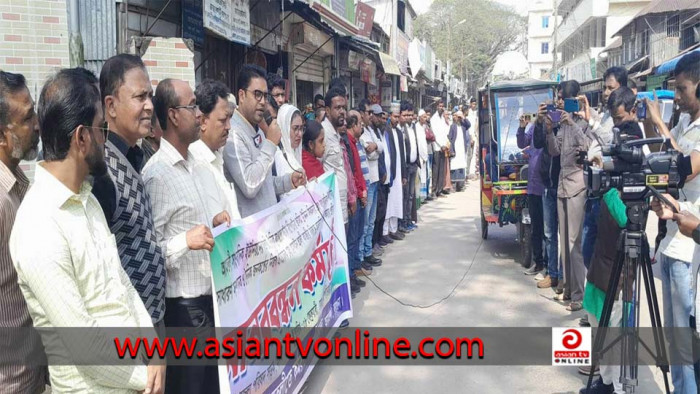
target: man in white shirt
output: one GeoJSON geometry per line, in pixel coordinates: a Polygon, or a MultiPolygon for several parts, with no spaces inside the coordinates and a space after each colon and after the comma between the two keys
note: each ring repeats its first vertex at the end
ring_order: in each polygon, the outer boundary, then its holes
{"type": "MultiPolygon", "coordinates": [[[[677,223],[669,221],[667,225],[667,233],[659,247],[661,267],[662,291],[664,302],[664,327],[688,327],[694,304],[694,290],[695,281],[693,277],[694,267],[698,265],[698,261],[692,261],[695,248],[693,240],[680,234],[677,223]]],[[[674,71],[676,78],[675,101],[682,113],[678,124],[669,131],[661,116],[657,100],[651,101],[645,100],[647,107],[647,118],[644,129],[650,130],[654,126],[659,134],[670,139],[673,147],[685,155],[689,155],[700,148],[700,79],[700,53],[692,52],[679,59],[674,71]]],[[[693,365],[672,365],[671,370],[674,392],[695,392],[695,382],[693,365]]],[[[700,178],[696,177],[686,182],[680,194],[686,201],[680,203],[683,210],[692,205],[700,204],[700,178]]],[[[689,349],[691,345],[691,337],[669,336],[669,345],[677,349],[689,349]]]]}
{"type": "MultiPolygon", "coordinates": [[[[202,336],[214,335],[208,328],[214,327],[210,256],[215,241],[209,228],[231,221],[229,215],[221,206],[218,214],[212,218],[206,203],[204,188],[195,173],[197,162],[194,156],[188,149],[192,143],[199,139],[201,113],[196,103],[196,97],[186,81],[166,79],[158,84],[154,100],[154,110],[163,129],[163,136],[160,148],[144,168],[144,181],[152,202],[156,235],[166,257],[166,304],[165,327],[195,327],[202,336]]],[[[170,366],[166,386],[167,393],[203,393],[219,392],[217,366],[195,367],[191,366],[177,367],[170,366]]]]}
{"type": "MultiPolygon", "coordinates": [[[[102,128],[104,120],[97,79],[89,70],[77,68],[61,70],[44,85],[39,102],[39,120],[45,160],[37,165],[34,182],[18,211],[10,240],[10,250],[21,290],[35,326],[39,328],[70,327],[137,327],[141,336],[153,338],[155,334],[149,314],[121,264],[115,239],[111,233],[99,203],[92,193],[87,177],[105,175],[108,169],[104,159],[104,146],[107,130],[102,128]]],[[[49,359],[52,388],[54,392],[135,393],[163,393],[165,367],[156,365],[52,365],[52,357],[67,357],[78,352],[91,354],[103,352],[111,343],[100,330],[81,331],[88,337],[75,338],[65,332],[42,332],[42,339],[49,359]]]]}
{"type": "Polygon", "coordinates": [[[220,212],[222,207],[229,213],[232,219],[240,219],[240,214],[238,210],[235,191],[232,184],[226,180],[224,173],[223,148],[227,142],[231,125],[230,121],[233,113],[228,102],[229,90],[222,82],[209,79],[204,81],[196,88],[195,93],[197,104],[202,114],[200,127],[201,131],[200,139],[190,146],[190,150],[201,164],[196,170],[206,193],[206,199],[209,210],[209,215],[213,216],[220,212]]]}
{"type": "Polygon", "coordinates": [[[467,179],[472,179],[471,170],[476,168],[473,163],[473,158],[478,156],[478,151],[476,156],[474,151],[477,147],[479,123],[478,122],[478,112],[476,99],[471,98],[470,102],[470,106],[468,110],[468,114],[467,118],[471,126],[468,130],[469,135],[471,140],[470,145],[467,152],[467,172],[466,170],[467,179]]]}
{"type": "Polygon", "coordinates": [[[449,145],[448,136],[449,126],[444,117],[445,112],[444,103],[441,99],[437,105],[437,110],[431,119],[431,127],[435,137],[435,142],[433,142],[434,157],[433,158],[433,169],[432,173],[433,177],[432,184],[433,182],[432,194],[436,197],[443,195],[446,181],[447,158],[449,150],[448,143],[449,145]]]}

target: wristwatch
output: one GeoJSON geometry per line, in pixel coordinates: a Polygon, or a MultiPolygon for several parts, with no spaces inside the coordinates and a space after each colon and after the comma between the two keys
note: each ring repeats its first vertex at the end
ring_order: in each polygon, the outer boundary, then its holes
{"type": "Polygon", "coordinates": [[[692,237],[696,244],[700,244],[700,224],[699,226],[695,228],[692,232],[692,237]]]}

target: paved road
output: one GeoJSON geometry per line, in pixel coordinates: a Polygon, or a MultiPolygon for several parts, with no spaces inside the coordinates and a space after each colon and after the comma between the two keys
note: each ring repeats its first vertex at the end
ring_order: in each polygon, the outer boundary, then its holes
{"type": "MultiPolygon", "coordinates": [[[[414,304],[430,304],[446,296],[466,272],[466,278],[457,288],[454,295],[443,303],[428,309],[405,308],[369,284],[354,300],[354,317],[350,326],[417,327],[444,326],[455,327],[529,327],[576,326],[583,312],[571,313],[550,297],[554,294],[550,289],[538,290],[532,277],[525,276],[516,260],[518,253],[514,226],[501,228],[491,226],[488,241],[481,242],[479,226],[479,184],[473,181],[466,191],[430,203],[419,210],[419,229],[408,235],[406,240],[389,248],[383,257],[384,263],[371,277],[379,286],[403,301],[414,304]]],[[[325,393],[486,393],[576,393],[584,384],[585,377],[577,373],[575,367],[399,367],[327,366],[319,365],[313,372],[303,390],[304,394],[325,393]]],[[[661,393],[661,375],[656,368],[640,367],[640,383],[636,393],[661,393]]],[[[643,310],[642,319],[648,321],[643,310]]],[[[652,240],[655,234],[648,234],[652,240]]]]}

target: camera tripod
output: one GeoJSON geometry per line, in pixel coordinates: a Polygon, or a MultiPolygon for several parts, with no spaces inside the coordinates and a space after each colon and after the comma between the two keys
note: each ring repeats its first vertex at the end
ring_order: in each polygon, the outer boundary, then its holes
{"type": "Polygon", "coordinates": [[[652,356],[663,373],[666,393],[670,393],[668,378],[669,366],[663,334],[659,306],[654,281],[647,237],[643,227],[647,217],[648,206],[645,201],[625,201],[628,221],[626,227],[619,236],[617,242],[617,254],[612,269],[601,316],[593,345],[593,359],[586,389],[591,387],[596,366],[603,355],[619,342],[621,347],[620,380],[626,393],[633,393],[638,383],[638,353],[640,344],[652,356]],[[644,287],[650,312],[655,348],[655,352],[638,336],[640,285],[632,278],[639,279],[641,270],[644,287]],[[618,288],[622,281],[621,299],[622,303],[622,326],[620,335],[603,349],[618,288]],[[631,284],[632,292],[626,291],[631,284]],[[632,304],[632,311],[626,306],[632,304]],[[630,325],[630,316],[633,320],[630,325]]]}

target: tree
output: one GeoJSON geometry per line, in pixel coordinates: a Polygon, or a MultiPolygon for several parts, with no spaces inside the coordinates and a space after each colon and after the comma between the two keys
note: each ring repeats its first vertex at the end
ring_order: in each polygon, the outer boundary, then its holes
{"type": "Polygon", "coordinates": [[[453,74],[469,79],[470,93],[486,82],[498,55],[509,50],[520,50],[525,47],[527,22],[525,18],[520,16],[510,9],[500,4],[487,0],[435,0],[428,11],[417,18],[414,24],[414,31],[416,36],[429,42],[439,59],[451,61],[453,74]],[[463,19],[467,22],[460,23],[463,19]]]}

